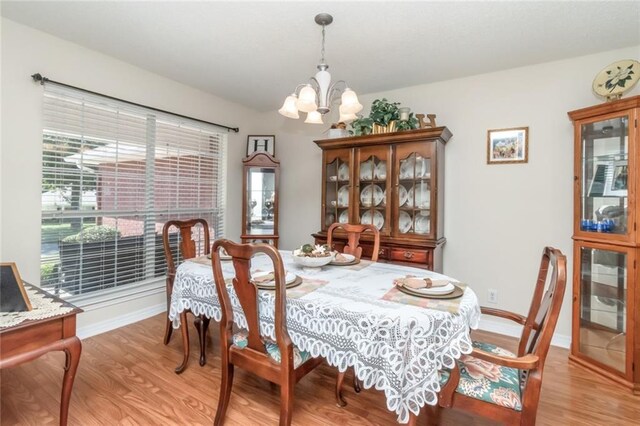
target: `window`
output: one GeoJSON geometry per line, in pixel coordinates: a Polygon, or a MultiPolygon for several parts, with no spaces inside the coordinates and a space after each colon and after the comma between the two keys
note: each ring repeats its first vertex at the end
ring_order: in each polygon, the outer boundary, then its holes
{"type": "MultiPolygon", "coordinates": [[[[74,300],[83,295],[93,296],[118,287],[131,286],[165,276],[165,263],[161,232],[163,224],[170,219],[204,218],[209,224],[212,239],[224,236],[226,135],[209,125],[52,84],[46,84],[44,96],[42,194],[41,285],[48,290],[74,300]]],[[[178,244],[178,234],[171,244],[178,244]]]]}

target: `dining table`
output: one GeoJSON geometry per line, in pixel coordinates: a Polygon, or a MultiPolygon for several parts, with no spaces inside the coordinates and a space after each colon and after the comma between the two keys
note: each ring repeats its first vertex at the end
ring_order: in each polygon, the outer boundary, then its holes
{"type": "MultiPolygon", "coordinates": [[[[457,359],[472,351],[471,330],[478,327],[481,313],[477,296],[470,287],[453,278],[427,270],[404,265],[363,260],[348,266],[326,265],[319,269],[303,268],[294,261],[292,252],[280,250],[285,270],[302,278],[302,285],[287,289],[287,328],[292,342],[301,350],[309,352],[313,357],[323,357],[327,363],[342,372],[351,367],[364,388],[376,388],[384,393],[388,409],[396,414],[398,423],[408,423],[412,414],[417,416],[425,405],[436,405],[440,387],[440,371],[454,366],[457,359]],[[394,282],[402,277],[416,277],[450,281],[462,288],[463,294],[455,299],[436,299],[417,297],[399,291],[394,282]]],[[[221,310],[213,277],[211,260],[203,256],[182,262],[177,268],[168,315],[175,329],[180,327],[181,313],[189,310],[195,315],[202,315],[219,322],[221,317],[221,310]]],[[[274,293],[269,290],[259,290],[260,332],[266,338],[274,339],[274,293]]],[[[233,261],[222,261],[221,268],[226,281],[237,327],[246,329],[247,324],[238,299],[229,280],[235,276],[233,261]]],[[[259,255],[252,259],[252,271],[273,271],[270,257],[259,255]]]]}

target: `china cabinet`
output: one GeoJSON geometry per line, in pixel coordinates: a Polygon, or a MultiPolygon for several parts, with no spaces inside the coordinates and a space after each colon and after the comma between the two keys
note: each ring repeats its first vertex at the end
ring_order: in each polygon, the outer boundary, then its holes
{"type": "Polygon", "coordinates": [[[637,261],[640,254],[640,231],[637,226],[638,208],[638,159],[640,96],[568,112],[574,124],[575,139],[574,178],[574,224],[573,313],[571,360],[640,393],[640,294],[637,261]]]}
{"type": "MultiPolygon", "coordinates": [[[[437,271],[442,271],[442,248],[446,240],[443,235],[444,167],[444,146],[451,136],[450,130],[444,127],[390,133],[321,140],[314,141],[323,151],[322,164],[321,230],[314,235],[317,244],[326,243],[327,230],[332,223],[373,224],[379,229],[381,238],[378,261],[406,263],[437,271]]],[[[373,248],[372,237],[364,233],[361,239],[364,257],[371,257],[373,248]]],[[[346,236],[336,232],[334,245],[339,251],[346,242],[346,236]]]]}
{"type": "Polygon", "coordinates": [[[242,232],[241,239],[243,243],[252,242],[261,242],[270,243],[277,247],[278,243],[278,195],[280,166],[278,160],[264,152],[256,152],[243,160],[243,187],[242,232]]]}

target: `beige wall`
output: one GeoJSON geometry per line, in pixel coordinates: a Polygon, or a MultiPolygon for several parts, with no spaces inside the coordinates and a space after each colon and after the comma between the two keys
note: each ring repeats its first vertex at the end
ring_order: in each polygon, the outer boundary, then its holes
{"type": "MultiPolygon", "coordinates": [[[[572,259],[572,201],[573,129],[566,112],[601,102],[591,91],[592,78],[605,66],[617,60],[640,57],[640,46],[549,63],[362,96],[360,100],[367,110],[372,101],[383,96],[411,107],[414,112],[437,113],[437,125],[446,125],[454,135],[446,146],[445,195],[445,227],[444,272],[470,284],[477,293],[482,303],[486,305],[488,288],[498,289],[498,306],[523,313],[527,312],[543,245],[554,245],[572,259]],[[486,165],[486,135],[487,129],[529,126],[529,163],[517,165],[486,165]]],[[[325,137],[322,133],[328,126],[305,125],[298,121],[280,118],[275,111],[265,115],[264,120],[278,120],[276,151],[282,165],[281,241],[283,248],[292,248],[311,239],[309,235],[320,228],[320,150],[311,140],[325,137]]],[[[565,336],[570,334],[570,286],[557,331],[565,336]]],[[[639,84],[626,97],[640,93],[639,84]]],[[[357,91],[357,81],[349,82],[357,91]]]]}
{"type": "MultiPolygon", "coordinates": [[[[39,283],[42,137],[42,88],[31,80],[30,75],[38,72],[54,80],[143,104],[197,118],[240,127],[241,133],[229,133],[228,201],[227,236],[237,240],[240,234],[239,208],[241,200],[241,170],[239,165],[246,148],[246,135],[256,132],[251,127],[256,112],[212,95],[192,88],[107,56],[3,18],[1,24],[1,85],[2,131],[0,172],[1,218],[0,229],[2,261],[16,261],[24,279],[33,283],[39,283]]],[[[89,312],[80,317],[81,326],[136,310],[140,306],[155,306],[163,302],[164,294],[158,293],[153,296],[114,306],[99,312],[89,312]]]]}

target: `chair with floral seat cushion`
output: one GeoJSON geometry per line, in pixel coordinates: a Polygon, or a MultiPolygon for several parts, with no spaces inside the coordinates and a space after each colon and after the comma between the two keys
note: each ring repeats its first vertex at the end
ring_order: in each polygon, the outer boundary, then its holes
{"type": "Polygon", "coordinates": [[[293,393],[295,384],[308,373],[323,362],[323,358],[312,358],[307,352],[301,351],[293,345],[287,330],[286,294],[285,273],[281,256],[273,246],[266,244],[237,244],[227,240],[216,240],[212,249],[212,264],[214,278],[222,312],[220,326],[220,331],[222,371],[221,388],[214,425],[223,425],[230,398],[235,365],[280,386],[281,398],[279,425],[290,425],[293,408],[293,393]],[[274,325],[275,341],[264,338],[260,333],[259,298],[258,290],[251,280],[251,258],[258,253],[267,254],[273,263],[275,280],[274,303],[274,325]],[[233,334],[234,312],[230,294],[231,288],[235,293],[234,299],[239,303],[246,321],[247,330],[233,334]],[[235,276],[228,285],[222,273],[219,249],[224,249],[232,259],[235,272],[235,276]]]}
{"type": "MultiPolygon", "coordinates": [[[[543,252],[542,259],[529,313],[527,317],[506,311],[492,308],[482,308],[482,313],[515,321],[524,326],[516,355],[492,344],[481,342],[474,342],[471,354],[463,356],[449,372],[443,372],[441,376],[442,389],[439,394],[438,403],[439,407],[466,410],[506,424],[534,425],[535,423],[545,361],[559,314],[566,287],[566,257],[557,249],[546,247],[543,252]]],[[[439,417],[438,407],[431,407],[427,410],[429,424],[437,424],[439,417]]]]}

